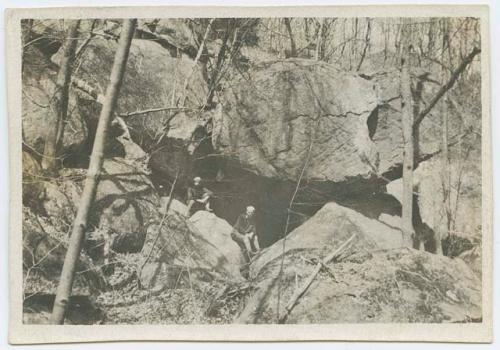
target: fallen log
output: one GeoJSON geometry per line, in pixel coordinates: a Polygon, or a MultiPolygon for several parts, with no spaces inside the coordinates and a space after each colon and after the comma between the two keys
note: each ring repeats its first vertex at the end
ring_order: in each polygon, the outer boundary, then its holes
{"type": "Polygon", "coordinates": [[[279,317],[279,323],[283,323],[286,319],[297,303],[299,299],[303,296],[310,286],[322,268],[322,267],[341,255],[350,245],[354,240],[357,234],[353,234],[350,238],[345,241],[342,245],[333,252],[318,263],[313,271],[301,288],[296,291],[292,296],[290,300],[285,308],[285,313],[279,317]]]}

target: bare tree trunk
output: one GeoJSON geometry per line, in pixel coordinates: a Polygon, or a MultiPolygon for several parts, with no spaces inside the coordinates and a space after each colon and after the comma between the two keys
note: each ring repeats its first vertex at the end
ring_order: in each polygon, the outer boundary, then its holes
{"type": "Polygon", "coordinates": [[[412,247],[413,226],[412,222],[413,214],[413,176],[414,154],[413,125],[413,114],[411,88],[410,74],[409,70],[410,58],[410,40],[411,20],[408,18],[403,19],[401,42],[402,55],[401,58],[401,97],[402,123],[404,148],[403,161],[403,187],[402,210],[402,219],[403,241],[406,246],[412,247]]]}
{"type": "Polygon", "coordinates": [[[51,320],[51,324],[63,324],[70,294],[72,289],[76,265],[79,257],[87,226],[90,210],[95,198],[100,173],[104,157],[104,149],[108,131],[119,93],[127,62],[131,42],[136,25],[136,19],[128,19],[124,21],[117,49],[115,56],[109,84],[98,124],[87,176],[78,209],[63,266],[54,304],[51,320]]]}
{"type": "Polygon", "coordinates": [[[67,117],[69,91],[69,87],[71,79],[71,72],[76,50],[78,30],[80,24],[80,20],[75,20],[70,22],[63,48],[63,55],[57,77],[55,91],[50,107],[55,117],[55,122],[53,127],[49,127],[45,140],[44,151],[41,166],[50,174],[55,174],[60,164],[58,158],[64,132],[64,127],[67,117]]]}
{"type": "Polygon", "coordinates": [[[311,41],[309,30],[309,27],[308,18],[304,18],[304,30],[305,40],[307,44],[306,53],[307,51],[307,58],[310,58],[310,45],[309,45],[311,41]]]}
{"type": "Polygon", "coordinates": [[[442,241],[449,233],[451,217],[450,214],[450,189],[451,185],[450,178],[450,168],[448,142],[448,115],[446,103],[447,101],[447,95],[441,100],[441,113],[442,131],[441,129],[442,136],[441,143],[442,141],[441,150],[441,161],[442,167],[441,172],[443,196],[443,219],[441,227],[437,230],[436,245],[436,253],[443,256],[442,241]]]}
{"type": "MultiPolygon", "coordinates": [[[[440,101],[441,107],[441,124],[442,122],[441,131],[442,136],[441,143],[441,161],[442,167],[441,172],[443,196],[443,219],[441,227],[437,230],[436,245],[436,253],[443,256],[442,239],[446,237],[449,233],[450,225],[450,189],[451,185],[450,178],[450,168],[448,142],[448,123],[447,100],[447,95],[446,93],[440,101]]],[[[447,45],[448,37],[447,19],[443,19],[442,27],[443,33],[443,41],[441,58],[444,64],[444,56],[445,46],[447,45]]],[[[441,75],[442,84],[446,79],[447,72],[442,66],[441,75]]]]}
{"type": "Polygon", "coordinates": [[[284,22],[289,36],[290,42],[290,56],[288,57],[296,57],[297,55],[296,45],[295,42],[291,26],[290,21],[291,23],[290,18],[284,18],[284,22]]]}
{"type": "Polygon", "coordinates": [[[222,44],[218,52],[216,64],[212,71],[211,77],[210,79],[209,90],[205,105],[211,105],[214,97],[215,91],[217,87],[218,78],[221,73],[225,60],[226,52],[228,48],[228,43],[231,32],[235,28],[236,24],[229,20],[228,25],[226,29],[226,32],[224,36],[222,44]]]}
{"type": "Polygon", "coordinates": [[[369,18],[367,18],[367,28],[365,38],[365,43],[364,47],[360,60],[356,69],[356,71],[359,71],[360,70],[366,55],[366,53],[370,43],[371,25],[371,19],[369,18]]]}
{"type": "Polygon", "coordinates": [[[320,25],[318,33],[316,47],[315,60],[318,61],[322,59],[322,52],[321,48],[323,44],[322,41],[323,34],[324,28],[324,23],[325,19],[321,17],[320,21],[320,25]]]}
{"type": "MultiPolygon", "coordinates": [[[[422,80],[419,80],[416,85],[414,91],[412,91],[413,113],[414,118],[418,116],[420,112],[420,106],[422,99],[422,95],[424,84],[422,80]]],[[[420,159],[420,128],[413,128],[413,149],[414,159],[420,159]]],[[[415,242],[414,246],[423,252],[425,249],[425,242],[422,236],[417,233],[415,235],[415,242]]],[[[419,200],[420,189],[419,187],[414,196],[413,206],[418,206],[420,201],[419,200]]],[[[420,208],[414,208],[413,213],[412,222],[415,222],[416,216],[415,212],[420,208]]]]}
{"type": "Polygon", "coordinates": [[[206,29],[202,40],[198,49],[197,54],[192,64],[192,68],[186,77],[182,88],[179,106],[185,107],[185,102],[187,95],[187,89],[193,74],[196,69],[201,56],[204,50],[208,36],[211,30],[212,25],[215,19],[216,18],[212,18],[208,24],[206,29]]]}

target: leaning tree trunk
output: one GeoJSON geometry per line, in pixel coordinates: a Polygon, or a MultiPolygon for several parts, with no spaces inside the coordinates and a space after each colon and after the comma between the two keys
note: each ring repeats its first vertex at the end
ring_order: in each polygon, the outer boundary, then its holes
{"type": "Polygon", "coordinates": [[[400,81],[403,138],[403,144],[404,148],[403,157],[403,187],[402,210],[402,218],[403,240],[404,244],[409,247],[412,247],[413,226],[412,222],[413,214],[413,177],[414,155],[413,124],[413,114],[411,88],[410,74],[409,70],[410,58],[410,37],[411,23],[409,18],[405,18],[403,21],[401,41],[402,56],[401,57],[401,81],[400,81]]]}
{"type": "Polygon", "coordinates": [[[101,112],[98,124],[86,180],[80,203],[74,223],[56,295],[51,321],[54,324],[62,324],[64,321],[65,314],[71,292],[76,266],[87,227],[89,214],[93,202],[94,202],[101,169],[104,158],[104,149],[108,131],[122,82],[129,53],[131,42],[136,24],[136,19],[129,19],[124,21],[123,27],[118,46],[115,56],[109,84],[101,112]]]}
{"type": "Polygon", "coordinates": [[[60,163],[58,160],[59,153],[62,142],[62,136],[64,133],[64,125],[67,118],[69,90],[72,66],[74,61],[77,42],[76,38],[78,34],[78,29],[80,24],[80,20],[73,20],[70,24],[65,41],[63,45],[63,55],[57,77],[55,90],[50,107],[55,117],[55,121],[53,127],[49,128],[46,136],[42,161],[42,168],[50,174],[54,174],[58,169],[60,163]]]}

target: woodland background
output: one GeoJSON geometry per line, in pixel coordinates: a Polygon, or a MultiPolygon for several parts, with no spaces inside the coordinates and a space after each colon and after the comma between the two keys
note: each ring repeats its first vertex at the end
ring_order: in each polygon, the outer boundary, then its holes
{"type": "MultiPolygon", "coordinates": [[[[138,20],[116,108],[111,108],[109,133],[103,141],[103,173],[99,178],[96,197],[90,204],[82,253],[79,260],[68,319],[75,323],[366,322],[464,322],[480,320],[481,171],[480,36],[479,20],[472,18],[275,18],[225,19],[138,20]],[[267,249],[251,264],[252,281],[240,280],[238,248],[229,238],[230,226],[248,203],[258,207],[259,235],[267,249]],[[182,215],[186,187],[194,175],[201,175],[215,195],[214,214],[203,212],[188,220],[182,215]],[[102,249],[111,238],[111,264],[102,249]],[[328,262],[318,262],[341,248],[328,262]]],[[[44,322],[48,318],[73,224],[96,136],[101,106],[109,102],[105,95],[114,55],[123,32],[120,20],[49,21],[23,20],[23,221],[26,322],[44,322]]]]}

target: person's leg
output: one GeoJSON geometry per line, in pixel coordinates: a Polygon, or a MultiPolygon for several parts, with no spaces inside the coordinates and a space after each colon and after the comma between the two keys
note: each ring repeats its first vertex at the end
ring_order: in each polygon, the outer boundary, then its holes
{"type": "MultiPolygon", "coordinates": [[[[240,248],[242,252],[244,252],[248,251],[249,247],[249,243],[248,238],[244,235],[241,234],[235,230],[234,229],[231,233],[231,238],[237,243],[240,248]]],[[[248,255],[247,252],[246,255],[248,255]]]]}
{"type": "Polygon", "coordinates": [[[209,193],[205,193],[202,198],[198,201],[201,204],[199,205],[203,205],[205,210],[211,212],[212,210],[210,206],[210,195],[209,193]]]}
{"type": "Polygon", "coordinates": [[[249,278],[250,267],[249,269],[250,260],[248,258],[248,253],[242,250],[240,250],[241,254],[240,255],[240,265],[239,269],[240,273],[244,278],[248,280],[249,278]]]}
{"type": "Polygon", "coordinates": [[[256,252],[259,252],[260,250],[260,245],[258,240],[258,236],[254,233],[252,237],[252,242],[255,248],[256,252]]]}
{"type": "Polygon", "coordinates": [[[190,200],[188,203],[185,216],[190,217],[191,215],[191,210],[194,203],[194,200],[190,200]]]}
{"type": "Polygon", "coordinates": [[[207,201],[207,202],[205,206],[205,210],[209,212],[212,212],[213,211],[210,205],[210,201],[207,201]]]}
{"type": "Polygon", "coordinates": [[[189,218],[190,217],[191,217],[197,212],[204,209],[204,205],[201,203],[197,201],[195,201],[191,207],[190,212],[189,218]]]}
{"type": "Polygon", "coordinates": [[[240,265],[240,272],[243,277],[247,279],[248,279],[249,275],[249,262],[250,264],[249,252],[247,249],[245,242],[245,236],[236,231],[238,230],[233,230],[231,233],[231,238],[237,243],[240,248],[240,253],[241,258],[240,265]]]}
{"type": "Polygon", "coordinates": [[[250,237],[247,235],[245,235],[243,239],[244,244],[247,251],[250,252],[252,251],[252,245],[251,247],[250,237]]]}

